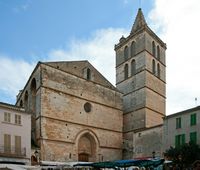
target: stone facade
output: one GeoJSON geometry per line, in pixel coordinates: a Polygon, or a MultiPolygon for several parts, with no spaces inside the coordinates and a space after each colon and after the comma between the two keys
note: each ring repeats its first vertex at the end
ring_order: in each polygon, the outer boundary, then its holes
{"type": "Polygon", "coordinates": [[[153,151],[160,156],[161,150],[161,126],[165,112],[165,55],[166,45],[147,25],[140,8],[129,36],[120,38],[119,43],[115,45],[116,57],[116,88],[108,81],[87,61],[59,62],[52,62],[38,63],[30,77],[24,88],[18,95],[16,104],[25,108],[32,116],[32,140],[40,149],[40,159],[48,161],[102,161],[122,159],[129,159],[135,157],[151,156],[153,151]],[[149,145],[149,141],[154,142],[149,145]],[[146,146],[150,146],[147,150],[146,146]]]}
{"type": "Polygon", "coordinates": [[[154,126],[150,128],[141,129],[136,131],[134,131],[133,138],[133,158],[150,157],[161,157],[163,156],[161,148],[162,144],[162,134],[163,126],[161,125],[157,125],[159,126],[154,126]]]}
{"type": "Polygon", "coordinates": [[[10,162],[11,163],[30,164],[31,154],[31,115],[26,113],[24,109],[10,104],[0,102],[0,163],[6,163],[10,162]]]}
{"type": "MultiPolygon", "coordinates": [[[[128,140],[132,144],[132,148],[135,148],[133,138],[136,130],[143,129],[155,126],[162,124],[165,113],[165,100],[166,96],[165,91],[166,85],[165,68],[165,56],[166,44],[158,37],[156,35],[147,25],[143,15],[141,9],[139,9],[134,23],[130,34],[127,38],[122,37],[117,45],[115,45],[116,57],[116,86],[123,94],[123,130],[124,140],[128,140]]],[[[137,156],[145,156],[140,154],[138,155],[133,155],[133,151],[128,153],[126,148],[124,148],[124,158],[131,158],[137,156]]],[[[144,153],[146,155],[151,154],[149,153],[144,153]]]]}
{"type": "Polygon", "coordinates": [[[23,105],[32,115],[32,138],[40,148],[40,156],[41,160],[50,161],[96,161],[121,159],[122,151],[122,106],[121,93],[110,83],[87,61],[77,61],[75,62],[60,62],[38,63],[25,87],[19,96],[18,95],[17,105],[23,105]]]}

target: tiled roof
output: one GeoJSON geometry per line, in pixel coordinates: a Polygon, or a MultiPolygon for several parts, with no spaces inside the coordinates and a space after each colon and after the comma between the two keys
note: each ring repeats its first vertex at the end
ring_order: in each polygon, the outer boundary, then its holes
{"type": "Polygon", "coordinates": [[[2,107],[15,110],[25,112],[25,109],[21,107],[14,105],[6,103],[0,102],[0,107],[2,107]]]}
{"type": "Polygon", "coordinates": [[[189,113],[200,110],[200,106],[198,106],[193,108],[192,108],[178,112],[164,117],[164,119],[169,118],[175,117],[183,114],[189,113]]]}

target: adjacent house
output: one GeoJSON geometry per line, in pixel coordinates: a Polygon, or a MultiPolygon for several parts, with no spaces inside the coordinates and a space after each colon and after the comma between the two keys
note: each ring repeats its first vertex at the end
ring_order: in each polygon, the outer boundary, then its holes
{"type": "Polygon", "coordinates": [[[30,163],[31,151],[31,118],[30,114],[27,114],[23,108],[9,104],[4,103],[0,102],[0,163],[9,163],[24,164],[28,164],[30,163]]]}
{"type": "Polygon", "coordinates": [[[169,146],[175,147],[179,146],[185,143],[193,142],[197,144],[200,144],[200,106],[196,107],[186,110],[173,114],[164,117],[163,132],[163,151],[164,151],[169,148],[171,147],[169,146]]]}

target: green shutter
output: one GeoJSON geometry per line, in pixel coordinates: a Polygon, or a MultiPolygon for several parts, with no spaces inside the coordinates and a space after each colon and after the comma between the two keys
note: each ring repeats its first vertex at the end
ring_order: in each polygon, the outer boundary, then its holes
{"type": "Polygon", "coordinates": [[[182,134],[181,136],[182,140],[181,138],[181,144],[185,144],[185,134],[182,134]]]}
{"type": "Polygon", "coordinates": [[[176,135],[175,138],[175,147],[179,146],[178,145],[178,135],[176,135]]]}
{"type": "Polygon", "coordinates": [[[195,132],[191,132],[190,135],[190,141],[196,144],[197,142],[197,133],[195,132]]]}
{"type": "Polygon", "coordinates": [[[175,138],[175,147],[178,147],[184,144],[185,144],[185,134],[180,134],[182,135],[176,135],[175,138]]]}
{"type": "Polygon", "coordinates": [[[191,126],[194,125],[196,125],[196,114],[192,114],[191,117],[191,121],[190,122],[191,126]]]}

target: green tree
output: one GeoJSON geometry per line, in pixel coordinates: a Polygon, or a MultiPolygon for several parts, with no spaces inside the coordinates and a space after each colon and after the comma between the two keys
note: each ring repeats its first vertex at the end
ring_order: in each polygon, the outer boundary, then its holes
{"type": "Polygon", "coordinates": [[[194,143],[190,142],[191,143],[184,144],[178,147],[171,147],[165,151],[164,155],[171,160],[176,164],[180,164],[182,166],[186,166],[186,167],[190,165],[196,160],[200,159],[200,146],[194,143]]]}

